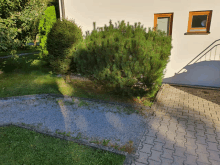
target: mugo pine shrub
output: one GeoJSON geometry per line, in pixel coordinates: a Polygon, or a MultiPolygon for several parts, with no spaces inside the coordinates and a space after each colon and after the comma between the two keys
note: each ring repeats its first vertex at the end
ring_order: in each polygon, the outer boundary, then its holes
{"type": "Polygon", "coordinates": [[[123,20],[118,27],[114,28],[110,21],[110,27],[106,26],[99,31],[95,30],[95,21],[94,24],[94,31],[86,37],[84,41],[76,46],[73,57],[76,64],[77,71],[83,75],[88,76],[94,75],[95,82],[100,83],[109,87],[113,87],[116,91],[129,94],[128,89],[129,90],[138,82],[142,82],[144,86],[150,89],[146,92],[149,98],[153,97],[158,90],[158,87],[162,82],[163,71],[167,65],[170,54],[171,47],[171,38],[166,36],[160,31],[151,31],[150,27],[147,34],[146,32],[146,28],[140,27],[140,22],[134,26],[130,26],[128,21],[127,27],[123,20]],[[143,78],[140,78],[142,74],[143,78]]]}
{"type": "Polygon", "coordinates": [[[45,10],[43,15],[42,16],[38,26],[40,41],[41,53],[39,54],[40,58],[42,58],[46,61],[48,62],[47,59],[48,52],[46,47],[47,45],[47,37],[53,25],[56,21],[56,16],[55,7],[53,6],[48,7],[46,10],[45,10]]]}
{"type": "Polygon", "coordinates": [[[66,72],[70,71],[70,65],[72,60],[71,55],[72,57],[72,47],[73,47],[78,43],[82,41],[83,41],[83,37],[81,28],[77,26],[77,24],[73,21],[65,19],[61,20],[57,20],[53,27],[48,35],[47,42],[47,49],[49,53],[48,58],[49,61],[55,72],[63,74],[69,74],[66,72]]]}

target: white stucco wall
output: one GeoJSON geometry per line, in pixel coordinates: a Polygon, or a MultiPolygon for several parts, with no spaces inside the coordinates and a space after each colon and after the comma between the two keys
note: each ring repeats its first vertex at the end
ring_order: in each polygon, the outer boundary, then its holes
{"type": "MultiPolygon", "coordinates": [[[[65,16],[69,19],[73,19],[78,25],[82,27],[83,35],[86,35],[86,31],[93,31],[93,22],[96,22],[96,27],[104,27],[105,23],[108,27],[110,18],[113,24],[116,22],[124,20],[132,25],[136,22],[140,22],[148,32],[148,27],[152,28],[154,25],[154,14],[159,13],[173,13],[172,40],[172,45],[173,47],[171,51],[170,61],[167,66],[165,76],[163,82],[193,85],[200,85],[205,86],[220,87],[220,63],[219,59],[220,51],[220,45],[217,48],[218,56],[215,57],[218,61],[198,63],[195,65],[188,66],[188,69],[186,73],[179,74],[175,76],[174,75],[200,53],[216,40],[220,38],[220,12],[219,8],[220,4],[220,0],[211,0],[207,1],[195,0],[156,0],[152,1],[148,0],[138,0],[134,1],[124,0],[94,0],[92,1],[88,0],[80,1],[64,0],[65,12],[65,16]],[[183,35],[187,32],[189,13],[191,11],[203,11],[206,10],[213,10],[212,14],[210,30],[210,34],[206,35],[183,35]]],[[[214,59],[214,49],[212,52],[212,59],[214,59]]],[[[213,45],[220,44],[220,41],[218,41],[213,45]]],[[[213,47],[211,46],[208,50],[213,47]]]]}

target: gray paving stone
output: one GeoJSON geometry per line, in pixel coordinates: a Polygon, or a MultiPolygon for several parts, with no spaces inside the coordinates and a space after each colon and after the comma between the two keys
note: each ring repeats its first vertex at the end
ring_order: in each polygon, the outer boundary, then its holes
{"type": "Polygon", "coordinates": [[[174,149],[174,147],[175,141],[173,141],[167,140],[164,146],[162,147],[165,149],[175,150],[174,149]]]}
{"type": "Polygon", "coordinates": [[[202,121],[205,123],[212,123],[213,122],[211,118],[210,119],[206,118],[201,118],[201,122],[202,121]]]}
{"type": "Polygon", "coordinates": [[[215,135],[215,128],[207,128],[205,132],[205,134],[214,135],[215,135]]]}
{"type": "Polygon", "coordinates": [[[197,165],[207,165],[211,165],[210,161],[208,164],[206,163],[198,162],[197,160],[197,165]]]}
{"type": "Polygon", "coordinates": [[[141,151],[139,152],[142,152],[146,153],[151,154],[151,149],[153,146],[154,145],[147,144],[143,144],[143,148],[139,150],[141,151]]]}
{"type": "Polygon", "coordinates": [[[187,159],[183,162],[186,164],[196,164],[196,160],[198,159],[198,156],[187,154],[185,154],[186,158],[187,159]]]}
{"type": "Polygon", "coordinates": [[[206,136],[206,140],[207,142],[218,143],[217,140],[216,136],[217,137],[216,135],[206,135],[205,138],[206,136]]]}
{"type": "Polygon", "coordinates": [[[207,149],[210,150],[217,151],[218,153],[219,149],[217,147],[218,144],[217,143],[207,142],[208,146],[207,149]]]}
{"type": "Polygon", "coordinates": [[[139,154],[139,158],[134,160],[136,161],[134,162],[145,163],[147,164],[148,162],[147,163],[149,156],[152,154],[144,153],[140,151],[139,154]]]}
{"type": "Polygon", "coordinates": [[[195,136],[205,136],[204,130],[196,130],[195,136]]]}
{"type": "Polygon", "coordinates": [[[149,163],[148,162],[146,163],[135,162],[131,164],[134,165],[148,165],[149,163]]]}
{"type": "Polygon", "coordinates": [[[177,136],[178,134],[182,134],[186,135],[186,128],[182,127],[183,126],[178,126],[177,130],[176,131],[177,136]]]}
{"type": "Polygon", "coordinates": [[[169,123],[171,124],[169,125],[176,126],[178,124],[178,120],[177,122],[176,118],[171,118],[173,119],[170,119],[169,123]]]}
{"type": "Polygon", "coordinates": [[[180,132],[176,132],[177,136],[176,135],[175,139],[180,139],[181,140],[185,139],[185,135],[187,134],[180,132]]]}
{"type": "Polygon", "coordinates": [[[161,159],[160,158],[162,154],[163,153],[158,151],[152,150],[151,151],[152,153],[150,157],[149,156],[149,160],[154,160],[152,161],[160,162],[161,164],[161,159]]]}
{"type": "Polygon", "coordinates": [[[173,165],[183,165],[183,164],[186,159],[186,158],[175,156],[173,156],[174,160],[172,164],[173,165]]]}
{"type": "Polygon", "coordinates": [[[167,132],[166,133],[166,138],[167,140],[175,142],[175,139],[177,136],[175,132],[171,132],[169,131],[167,132]]]}
{"type": "Polygon", "coordinates": [[[186,158],[186,155],[185,157],[184,153],[186,150],[186,148],[180,147],[175,147],[175,149],[173,155],[176,156],[184,158],[186,158]]]}
{"type": "Polygon", "coordinates": [[[166,125],[166,128],[169,124],[169,120],[164,120],[166,121],[162,121],[160,122],[161,126],[165,127],[166,125]]]}
{"type": "Polygon", "coordinates": [[[197,162],[209,164],[211,164],[208,159],[209,155],[210,154],[198,153],[197,152],[198,156],[197,162]]]}
{"type": "Polygon", "coordinates": [[[168,127],[168,129],[173,129],[171,128],[176,129],[177,129],[177,127],[178,121],[174,121],[176,122],[172,121],[168,123],[170,124],[166,127],[168,127]]]}
{"type": "Polygon", "coordinates": [[[149,129],[147,133],[147,136],[156,137],[156,133],[159,131],[153,129],[149,129]]]}
{"type": "Polygon", "coordinates": [[[205,123],[203,121],[195,119],[195,121],[194,119],[195,124],[203,124],[205,127],[205,123]]]}
{"type": "Polygon", "coordinates": [[[168,131],[175,132],[178,130],[178,127],[174,126],[168,126],[168,131]]]}
{"type": "Polygon", "coordinates": [[[167,99],[167,100],[162,101],[166,106],[166,110],[159,109],[158,110],[158,115],[149,121],[149,132],[145,135],[145,139],[143,139],[142,151],[146,150],[145,157],[147,154],[148,158],[144,164],[177,165],[220,165],[220,123],[218,118],[211,117],[212,114],[215,114],[214,109],[209,105],[210,101],[205,99],[204,97],[200,97],[197,92],[201,90],[198,89],[182,87],[173,87],[166,84],[168,88],[164,88],[163,92],[167,99]],[[186,94],[187,99],[183,101],[182,97],[180,97],[181,91],[186,94]],[[183,104],[184,108],[180,108],[178,104],[183,104]],[[165,94],[169,91],[169,95],[165,94]],[[198,105],[199,109],[195,109],[198,105]],[[195,93],[191,94],[193,90],[195,93]],[[181,89],[188,89],[186,90],[180,90],[181,89]],[[200,107],[204,105],[204,107],[200,107]],[[147,145],[152,144],[154,145],[147,145]]]}
{"type": "Polygon", "coordinates": [[[162,148],[164,144],[163,143],[155,142],[154,143],[154,147],[153,145],[152,150],[160,151],[161,153],[162,149],[162,148]]]}
{"type": "Polygon", "coordinates": [[[220,151],[214,151],[208,150],[210,157],[209,155],[209,159],[210,163],[212,159],[213,160],[220,162],[220,151]]]}
{"type": "Polygon", "coordinates": [[[161,165],[171,165],[173,161],[173,157],[172,159],[161,158],[162,162],[161,165]]]}
{"type": "Polygon", "coordinates": [[[212,165],[219,165],[220,163],[219,161],[211,160],[209,158],[209,162],[210,161],[212,165]]]}
{"type": "Polygon", "coordinates": [[[220,141],[217,146],[217,147],[219,150],[220,152],[220,141]]]}
{"type": "Polygon", "coordinates": [[[208,122],[204,123],[205,127],[204,125],[205,129],[210,128],[214,128],[215,126],[214,122],[208,122]]]}
{"type": "Polygon", "coordinates": [[[186,145],[189,146],[190,144],[190,146],[194,145],[193,146],[197,147],[196,143],[197,139],[196,138],[192,138],[186,137],[185,140],[186,138],[185,147],[186,145]]]}
{"type": "Polygon", "coordinates": [[[161,123],[163,124],[159,127],[158,128],[157,130],[163,130],[167,131],[168,129],[168,123],[161,123]]]}
{"type": "Polygon", "coordinates": [[[161,163],[159,162],[157,162],[153,160],[148,160],[149,164],[150,165],[161,165],[161,163]]]}
{"type": "Polygon", "coordinates": [[[219,126],[215,124],[215,130],[216,128],[215,132],[217,133],[220,133],[220,126],[219,126]]]}
{"type": "Polygon", "coordinates": [[[158,131],[156,135],[158,136],[159,135],[166,137],[166,134],[167,130],[159,129],[158,130],[158,131]]]}
{"type": "Polygon", "coordinates": [[[144,134],[140,141],[140,143],[144,143],[146,140],[146,134],[144,134]]]}
{"type": "Polygon", "coordinates": [[[186,128],[187,120],[183,119],[185,120],[179,120],[178,122],[178,126],[185,126],[186,128]]]}
{"type": "Polygon", "coordinates": [[[163,116],[162,119],[161,123],[169,123],[169,122],[171,119],[171,117],[165,116],[163,116]]]}
{"type": "Polygon", "coordinates": [[[196,123],[195,129],[197,129],[204,130],[205,126],[204,128],[205,125],[203,124],[196,123]]]}
{"type": "Polygon", "coordinates": [[[207,144],[206,141],[206,137],[202,136],[196,136],[196,143],[201,144],[207,145],[205,144],[207,144]]]}
{"type": "Polygon", "coordinates": [[[196,132],[191,131],[187,131],[185,137],[194,138],[196,138],[195,133],[196,132]]]}
{"type": "Polygon", "coordinates": [[[189,131],[196,132],[195,127],[196,126],[188,125],[186,129],[186,131],[189,131]]]}
{"type": "Polygon", "coordinates": [[[174,150],[176,146],[177,147],[184,147],[185,149],[185,145],[186,139],[181,139],[183,140],[177,139],[175,139],[174,150]]]}
{"type": "Polygon", "coordinates": [[[155,142],[164,143],[165,145],[166,141],[166,137],[165,136],[157,135],[157,138],[153,141],[155,142]]]}
{"type": "Polygon", "coordinates": [[[196,127],[196,122],[195,124],[194,120],[189,120],[186,122],[186,126],[189,127],[196,127]]]}
{"type": "Polygon", "coordinates": [[[196,153],[200,153],[209,154],[208,150],[207,152],[207,147],[208,147],[206,143],[205,145],[203,144],[196,143],[197,146],[196,153]]]}
{"type": "Polygon", "coordinates": [[[218,136],[215,138],[220,139],[220,132],[215,134],[218,136]]]}
{"type": "Polygon", "coordinates": [[[160,156],[163,158],[169,159],[173,160],[173,157],[172,156],[174,152],[174,150],[167,149],[163,149],[163,154],[160,156]]]}
{"type": "Polygon", "coordinates": [[[145,136],[145,140],[144,143],[154,145],[154,141],[156,138],[157,137],[145,136]]]}
{"type": "Polygon", "coordinates": [[[185,144],[186,148],[185,154],[189,154],[192,155],[197,156],[196,150],[197,146],[192,145],[191,147],[191,145],[187,146],[185,144]]]}
{"type": "Polygon", "coordinates": [[[149,127],[153,127],[152,126],[155,128],[159,127],[160,125],[159,121],[160,122],[161,121],[151,120],[148,122],[149,127]]]}

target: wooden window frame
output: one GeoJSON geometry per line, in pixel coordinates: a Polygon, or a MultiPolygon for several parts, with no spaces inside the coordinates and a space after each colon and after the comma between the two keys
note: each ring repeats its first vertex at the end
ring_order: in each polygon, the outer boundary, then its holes
{"type": "Polygon", "coordinates": [[[157,22],[157,18],[160,17],[169,17],[170,18],[169,27],[169,34],[171,37],[172,33],[172,29],[173,17],[173,13],[156,13],[158,14],[154,14],[154,32],[156,30],[157,22]]]}
{"type": "Polygon", "coordinates": [[[211,22],[212,10],[208,11],[193,11],[189,12],[189,17],[188,24],[187,33],[185,33],[186,35],[197,34],[210,34],[210,26],[211,22]],[[206,27],[202,28],[193,28],[191,27],[192,23],[192,19],[194,15],[207,15],[207,18],[206,27]],[[196,30],[198,29],[204,29],[207,31],[203,32],[199,31],[190,32],[190,30],[196,30]]]}

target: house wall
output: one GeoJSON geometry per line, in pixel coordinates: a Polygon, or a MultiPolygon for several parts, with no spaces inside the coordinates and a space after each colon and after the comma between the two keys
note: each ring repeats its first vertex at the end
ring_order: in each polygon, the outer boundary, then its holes
{"type": "MultiPolygon", "coordinates": [[[[159,13],[173,13],[172,40],[172,45],[173,47],[171,51],[170,61],[167,65],[165,75],[163,81],[165,83],[172,83],[192,85],[196,85],[216,87],[220,87],[220,45],[217,48],[217,54],[214,61],[207,61],[186,66],[187,72],[182,73],[175,75],[178,72],[205,49],[216,40],[220,38],[220,22],[219,20],[220,12],[219,8],[220,4],[220,0],[211,0],[207,1],[195,0],[166,0],[156,0],[152,1],[148,0],[138,0],[134,1],[122,0],[95,0],[91,1],[89,0],[79,1],[65,0],[64,4],[65,10],[65,16],[76,21],[77,24],[82,27],[83,35],[86,35],[86,31],[92,32],[93,28],[93,22],[96,22],[96,27],[104,27],[105,23],[108,27],[110,18],[113,24],[116,22],[124,20],[132,25],[136,22],[140,22],[148,32],[148,27],[152,28],[154,25],[154,14],[159,13]],[[189,12],[192,11],[201,11],[204,10],[213,10],[212,14],[210,30],[210,34],[206,35],[183,35],[187,32],[189,12]]],[[[214,51],[213,49],[211,59],[214,59],[214,51]]],[[[208,49],[217,44],[220,44],[220,41],[218,41],[208,49]]],[[[206,60],[210,56],[209,52],[206,60]]]]}

